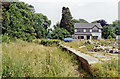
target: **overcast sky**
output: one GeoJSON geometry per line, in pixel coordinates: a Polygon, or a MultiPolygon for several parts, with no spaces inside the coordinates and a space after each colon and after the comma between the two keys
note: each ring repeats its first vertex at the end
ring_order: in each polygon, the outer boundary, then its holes
{"type": "Polygon", "coordinates": [[[29,4],[33,5],[36,11],[36,13],[41,13],[47,16],[48,18],[48,19],[52,21],[52,25],[50,26],[52,26],[57,23],[56,22],[60,21],[62,16],[61,17],[62,13],[62,8],[63,6],[68,7],[69,7],[70,10],[73,18],[76,19],[82,18],[83,19],[88,20],[86,21],[90,22],[101,19],[105,19],[108,23],[112,23],[114,21],[118,19],[118,3],[120,0],[19,0],[29,4]]]}

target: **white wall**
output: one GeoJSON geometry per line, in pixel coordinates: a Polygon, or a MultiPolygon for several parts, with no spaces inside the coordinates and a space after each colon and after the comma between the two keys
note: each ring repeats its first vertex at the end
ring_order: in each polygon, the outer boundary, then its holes
{"type": "Polygon", "coordinates": [[[101,39],[101,33],[91,33],[93,37],[94,36],[98,36],[98,39],[101,39]]]}
{"type": "Polygon", "coordinates": [[[120,39],[120,35],[118,35],[117,34],[116,39],[120,39]]]}

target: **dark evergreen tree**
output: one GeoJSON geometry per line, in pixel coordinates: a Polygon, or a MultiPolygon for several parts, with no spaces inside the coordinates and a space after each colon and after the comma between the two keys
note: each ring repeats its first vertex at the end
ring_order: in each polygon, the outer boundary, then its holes
{"type": "Polygon", "coordinates": [[[109,26],[109,23],[108,25],[106,21],[102,19],[103,20],[98,20],[91,22],[94,23],[100,23],[102,27],[105,26],[109,26]]]}
{"type": "Polygon", "coordinates": [[[67,30],[71,35],[74,34],[74,25],[72,21],[72,17],[70,11],[68,7],[63,7],[62,10],[62,18],[60,24],[60,28],[63,28],[67,30]]]}

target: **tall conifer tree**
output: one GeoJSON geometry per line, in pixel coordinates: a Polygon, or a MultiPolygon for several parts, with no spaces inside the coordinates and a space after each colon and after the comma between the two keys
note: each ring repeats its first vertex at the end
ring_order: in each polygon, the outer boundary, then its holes
{"type": "Polygon", "coordinates": [[[60,28],[63,28],[67,30],[71,35],[74,34],[74,25],[72,21],[72,16],[68,7],[63,7],[62,10],[62,18],[60,24],[60,28]]]}

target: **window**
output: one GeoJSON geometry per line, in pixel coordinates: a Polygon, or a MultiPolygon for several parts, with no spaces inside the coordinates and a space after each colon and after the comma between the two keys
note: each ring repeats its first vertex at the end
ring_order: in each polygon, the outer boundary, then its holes
{"type": "Polygon", "coordinates": [[[99,32],[99,29],[95,26],[92,31],[93,32],[99,32]]]}
{"type": "Polygon", "coordinates": [[[86,29],[86,32],[90,32],[90,29],[86,29]]]}
{"type": "Polygon", "coordinates": [[[97,30],[92,30],[92,32],[100,32],[97,30]]]}
{"type": "Polygon", "coordinates": [[[83,29],[77,29],[77,32],[83,32],[83,29]]]}

